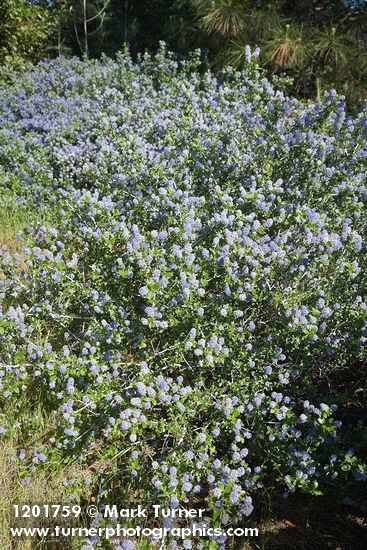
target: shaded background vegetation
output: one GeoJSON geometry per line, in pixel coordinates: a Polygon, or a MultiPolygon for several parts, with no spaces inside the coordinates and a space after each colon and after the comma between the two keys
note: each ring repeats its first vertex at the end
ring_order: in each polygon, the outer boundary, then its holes
{"type": "Polygon", "coordinates": [[[208,64],[215,68],[227,63],[240,67],[244,61],[245,44],[261,47],[261,63],[272,73],[286,73],[293,78],[292,92],[301,97],[316,98],[331,86],[346,95],[350,108],[355,110],[364,107],[367,97],[367,0],[123,0],[2,0],[0,8],[0,63],[18,66],[30,61],[34,62],[46,56],[73,55],[99,56],[103,53],[111,56],[127,42],[134,53],[156,48],[160,40],[166,41],[170,49],[181,53],[200,47],[208,64]]]}

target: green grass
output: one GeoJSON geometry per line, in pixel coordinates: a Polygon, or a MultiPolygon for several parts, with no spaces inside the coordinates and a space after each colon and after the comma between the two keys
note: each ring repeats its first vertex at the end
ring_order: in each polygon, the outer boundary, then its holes
{"type": "Polygon", "coordinates": [[[0,208],[0,246],[6,246],[8,250],[12,253],[20,251],[21,247],[21,243],[17,240],[16,235],[20,231],[26,226],[26,222],[29,218],[22,213],[13,211],[9,208],[4,208],[0,208]]]}
{"type": "Polygon", "coordinates": [[[26,208],[5,206],[0,206],[0,247],[6,246],[10,253],[20,252],[23,244],[16,238],[17,234],[22,232],[26,228],[32,225],[42,224],[46,226],[49,221],[49,217],[46,212],[41,210],[37,211],[32,211],[26,208]]]}

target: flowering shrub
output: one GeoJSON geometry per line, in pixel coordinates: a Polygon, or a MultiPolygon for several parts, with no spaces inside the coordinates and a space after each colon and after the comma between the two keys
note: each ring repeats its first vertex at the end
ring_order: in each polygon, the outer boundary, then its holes
{"type": "MultiPolygon", "coordinates": [[[[306,105],[285,95],[264,78],[251,55],[245,74],[228,69],[220,76],[198,73],[196,56],[180,63],[162,48],[155,58],[145,56],[134,64],[126,53],[113,60],[83,62],[63,59],[42,63],[0,90],[2,185],[3,203],[48,211],[51,223],[31,227],[22,235],[23,253],[12,254],[2,247],[0,288],[1,400],[16,407],[20,393],[29,396],[30,404],[39,399],[51,417],[48,437],[20,456],[26,481],[39,470],[76,461],[93,471],[92,480],[66,480],[66,492],[74,499],[83,481],[100,487],[98,504],[127,500],[134,493],[142,504],[161,503],[171,507],[205,504],[213,526],[234,524],[251,514],[256,500],[270,490],[285,497],[297,489],[317,495],[336,487],[353,497],[367,470],[362,458],[365,439],[362,423],[344,430],[337,395],[322,388],[323,377],[342,368],[356,368],[366,356],[366,197],[367,119],[364,113],[355,118],[345,116],[343,100],[331,91],[322,102],[306,105]]],[[[14,436],[18,427],[4,425],[2,437],[14,436]]]]}

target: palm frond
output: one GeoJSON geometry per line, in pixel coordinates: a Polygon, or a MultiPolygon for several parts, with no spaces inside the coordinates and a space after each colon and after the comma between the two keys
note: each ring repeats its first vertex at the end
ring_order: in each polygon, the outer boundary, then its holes
{"type": "Polygon", "coordinates": [[[209,33],[215,33],[223,37],[231,37],[238,36],[244,28],[247,14],[250,11],[247,3],[240,0],[213,0],[209,2],[201,0],[193,0],[193,4],[197,10],[199,22],[203,29],[209,33]]]}
{"type": "Polygon", "coordinates": [[[302,26],[293,24],[291,25],[287,24],[285,28],[278,24],[269,33],[267,37],[264,37],[264,44],[262,47],[266,64],[283,69],[289,68],[298,70],[304,67],[311,55],[310,38],[302,26]]]}
{"type": "Polygon", "coordinates": [[[354,48],[350,35],[347,33],[338,32],[336,27],[325,28],[317,33],[315,44],[315,52],[322,60],[324,64],[336,69],[340,69],[347,64],[350,52],[350,48],[354,48]]]}

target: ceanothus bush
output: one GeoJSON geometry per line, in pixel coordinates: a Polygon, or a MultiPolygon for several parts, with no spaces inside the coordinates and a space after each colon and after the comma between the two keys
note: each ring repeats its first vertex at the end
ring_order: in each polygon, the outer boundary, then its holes
{"type": "MultiPolygon", "coordinates": [[[[179,62],[162,47],[155,57],[145,55],[134,64],[126,52],[114,60],[88,61],[59,59],[41,63],[0,89],[0,129],[1,189],[4,205],[48,211],[50,223],[32,226],[19,237],[24,247],[19,255],[2,248],[0,286],[1,402],[16,405],[20,392],[41,400],[51,419],[47,438],[19,456],[27,483],[41,469],[74,462],[95,468],[92,481],[100,486],[99,506],[118,501],[125,505],[134,493],[142,504],[163,503],[170,507],[204,505],[213,526],[230,525],[245,521],[265,491],[286,496],[298,490],[317,495],[337,488],[353,498],[367,473],[363,459],[364,425],[344,426],[340,395],[324,389],[323,380],[339,369],[358,367],[366,356],[367,315],[366,292],[366,211],[367,113],[348,118],[343,100],[332,91],[320,102],[305,104],[287,96],[268,81],[249,54],[248,69],[242,73],[227,69],[218,76],[197,71],[197,56],[179,62]]],[[[65,491],[74,499],[83,478],[65,481],[65,491]]],[[[1,437],[12,436],[16,427],[4,425],[1,437]]],[[[224,548],[224,540],[211,542],[224,548]]],[[[95,548],[107,543],[94,541],[95,548]]]]}

